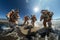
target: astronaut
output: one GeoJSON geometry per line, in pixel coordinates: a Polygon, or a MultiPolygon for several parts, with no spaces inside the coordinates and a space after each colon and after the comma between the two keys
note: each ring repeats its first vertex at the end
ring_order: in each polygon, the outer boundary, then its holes
{"type": "Polygon", "coordinates": [[[46,23],[48,23],[48,27],[51,27],[52,24],[51,19],[52,21],[53,12],[49,12],[48,10],[42,10],[41,12],[42,14],[40,18],[40,22],[41,21],[43,20],[43,24],[46,29],[47,25],[46,23]]]}
{"type": "Polygon", "coordinates": [[[7,20],[8,18],[10,28],[13,30],[17,27],[19,26],[17,26],[18,24],[18,19],[20,18],[19,14],[19,10],[11,10],[7,15],[7,20]]]}
{"type": "Polygon", "coordinates": [[[35,15],[32,15],[31,18],[32,21],[31,22],[34,27],[34,24],[37,19],[35,15]]]}
{"type": "Polygon", "coordinates": [[[28,20],[29,20],[29,16],[24,16],[24,24],[23,22],[24,26],[26,22],[28,26],[29,23],[28,20]]]}

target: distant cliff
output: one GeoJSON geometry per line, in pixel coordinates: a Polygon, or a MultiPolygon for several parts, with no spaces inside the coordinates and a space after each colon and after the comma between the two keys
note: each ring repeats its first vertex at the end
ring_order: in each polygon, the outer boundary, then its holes
{"type": "Polygon", "coordinates": [[[0,19],[0,23],[3,22],[8,23],[8,20],[6,19],[0,19]]]}
{"type": "Polygon", "coordinates": [[[9,23],[7,19],[0,19],[0,27],[4,26],[8,26],[8,22],[9,23]]]}

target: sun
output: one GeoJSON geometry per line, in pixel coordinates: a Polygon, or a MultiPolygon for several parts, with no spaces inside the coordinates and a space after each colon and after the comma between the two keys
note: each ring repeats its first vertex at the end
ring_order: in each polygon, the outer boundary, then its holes
{"type": "Polygon", "coordinates": [[[40,11],[39,10],[39,7],[34,7],[33,11],[36,12],[40,11]]]}

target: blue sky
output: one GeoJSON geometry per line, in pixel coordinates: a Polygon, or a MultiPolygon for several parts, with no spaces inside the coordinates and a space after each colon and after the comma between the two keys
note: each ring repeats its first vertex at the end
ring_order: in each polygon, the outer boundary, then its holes
{"type": "Polygon", "coordinates": [[[22,20],[25,15],[29,15],[29,16],[33,14],[35,14],[38,20],[39,20],[41,13],[39,12],[43,9],[48,9],[48,10],[53,12],[54,14],[53,19],[55,19],[60,18],[60,0],[0,0],[0,18],[6,18],[6,14],[12,9],[19,9],[20,13],[20,16],[22,20]],[[39,9],[36,13],[33,9],[37,7],[39,9]]]}

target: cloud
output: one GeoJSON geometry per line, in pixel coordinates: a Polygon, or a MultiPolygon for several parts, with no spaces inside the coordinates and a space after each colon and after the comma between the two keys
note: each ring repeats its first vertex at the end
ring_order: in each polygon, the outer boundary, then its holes
{"type": "Polygon", "coordinates": [[[50,7],[46,7],[45,9],[50,10],[50,7]]]}
{"type": "Polygon", "coordinates": [[[39,10],[39,7],[34,7],[33,11],[36,12],[40,11],[39,10]]]}
{"type": "Polygon", "coordinates": [[[28,1],[30,0],[26,0],[26,3],[30,2],[28,1]]]}

